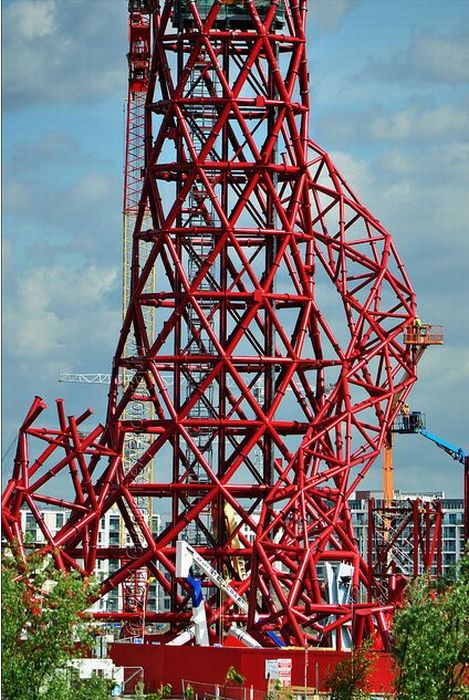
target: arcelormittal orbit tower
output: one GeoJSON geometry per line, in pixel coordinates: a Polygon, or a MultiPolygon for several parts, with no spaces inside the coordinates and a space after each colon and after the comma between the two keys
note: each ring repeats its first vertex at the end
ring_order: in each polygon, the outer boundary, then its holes
{"type": "MultiPolygon", "coordinates": [[[[388,232],[351,191],[327,154],[309,139],[309,85],[305,30],[306,0],[171,0],[133,3],[152,28],[150,45],[141,47],[151,57],[145,111],[145,155],[140,198],[133,235],[129,304],[115,354],[105,425],[86,430],[83,416],[68,419],[59,401],[57,429],[36,427],[44,403],[37,398],[22,426],[13,474],[3,496],[4,533],[28,556],[19,515],[24,507],[39,521],[41,504],[61,504],[70,515],[56,534],[39,522],[45,542],[38,551],[53,554],[58,567],[91,574],[98,559],[113,557],[120,565],[102,584],[102,595],[118,586],[138,594],[148,577],[154,577],[171,600],[170,610],[148,612],[148,619],[169,624],[173,639],[190,623],[189,587],[175,576],[176,541],[185,539],[247,603],[242,607],[207,577],[202,584],[210,640],[216,640],[219,625],[240,627],[263,646],[271,645],[272,633],[286,645],[342,645],[371,636],[378,647],[386,644],[390,610],[357,548],[347,501],[376,458],[394,418],[415,380],[415,354],[402,337],[415,315],[414,295],[388,232]],[[98,540],[99,518],[116,506],[124,521],[130,546],[101,546],[98,540]],[[70,483],[65,497],[54,495],[53,480],[59,474],[70,483]],[[162,513],[167,522],[156,534],[149,525],[148,513],[162,513]],[[339,582],[347,591],[333,593],[339,582]]],[[[138,600],[126,601],[115,618],[135,620],[138,600]]]]}

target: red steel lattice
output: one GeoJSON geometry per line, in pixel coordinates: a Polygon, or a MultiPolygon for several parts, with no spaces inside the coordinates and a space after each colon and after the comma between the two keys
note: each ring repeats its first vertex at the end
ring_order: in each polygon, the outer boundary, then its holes
{"type": "Polygon", "coordinates": [[[352,630],[355,641],[371,635],[378,646],[386,643],[391,606],[367,597],[373,575],[357,548],[347,501],[376,458],[397,412],[415,380],[415,353],[402,337],[415,315],[415,297],[388,232],[353,193],[326,153],[309,139],[309,92],[305,32],[306,3],[294,0],[223,4],[216,0],[167,2],[152,11],[152,60],[146,106],[144,183],[133,236],[130,302],[115,354],[106,423],[85,435],[77,427],[85,417],[66,419],[60,402],[58,431],[32,427],[43,406],[37,399],[21,429],[13,476],[3,496],[5,536],[24,542],[19,510],[26,506],[38,522],[46,542],[39,551],[53,554],[59,567],[93,573],[97,558],[119,558],[122,566],[102,583],[102,594],[123,583],[144,566],[171,598],[170,611],[147,612],[147,619],[170,623],[174,635],[189,621],[187,593],[175,580],[175,540],[185,537],[250,604],[247,616],[207,580],[204,589],[211,635],[219,623],[242,625],[263,644],[271,643],[267,633],[274,630],[286,644],[327,644],[352,630]],[[132,548],[99,546],[99,520],[113,505],[118,507],[132,543],[132,548]],[[352,565],[351,597],[343,602],[328,600],[324,582],[324,566],[343,562],[352,565]],[[39,519],[43,503],[67,507],[70,516],[56,534],[39,519]],[[142,498],[157,512],[169,514],[160,534],[152,533],[142,498]],[[71,495],[64,499],[51,495],[55,476],[69,477],[71,495]],[[142,446],[130,469],[123,467],[124,444],[133,439],[142,446]],[[43,452],[28,457],[30,437],[47,443],[43,452]],[[131,406],[151,406],[152,417],[134,418],[131,406]],[[154,483],[138,479],[152,461],[154,483]],[[147,291],[153,274],[157,291],[147,291]]]}

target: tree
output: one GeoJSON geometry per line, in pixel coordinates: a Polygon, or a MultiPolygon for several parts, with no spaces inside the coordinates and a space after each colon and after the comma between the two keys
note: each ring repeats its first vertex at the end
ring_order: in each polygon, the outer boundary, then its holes
{"type": "Polygon", "coordinates": [[[2,696],[7,700],[37,700],[48,697],[57,700],[103,700],[110,697],[109,681],[96,677],[84,682],[75,676],[70,685],[71,670],[67,671],[67,662],[77,655],[77,644],[88,646],[92,641],[89,620],[80,617],[81,612],[86,608],[92,587],[77,574],[59,572],[54,566],[52,561],[37,560],[27,564],[19,563],[19,559],[6,553],[2,566],[2,696]]]}
{"type": "Polygon", "coordinates": [[[356,648],[350,653],[349,657],[338,663],[327,680],[327,686],[331,692],[330,696],[331,700],[367,700],[371,697],[367,689],[367,682],[368,674],[374,662],[374,657],[368,644],[364,644],[362,647],[356,648]]]}
{"type": "Polygon", "coordinates": [[[404,607],[397,612],[394,621],[392,650],[397,666],[397,677],[396,688],[398,700],[449,700],[453,698],[469,698],[467,682],[469,651],[469,554],[461,562],[457,576],[433,582],[426,576],[419,577],[409,586],[404,607]]]}

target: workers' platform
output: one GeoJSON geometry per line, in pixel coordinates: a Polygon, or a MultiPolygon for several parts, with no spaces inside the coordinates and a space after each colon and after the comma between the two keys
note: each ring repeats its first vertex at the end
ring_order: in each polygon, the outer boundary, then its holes
{"type": "Polygon", "coordinates": [[[418,325],[414,325],[407,328],[404,335],[404,343],[408,345],[419,346],[438,345],[442,345],[444,341],[443,326],[441,325],[427,324],[420,324],[418,325]]]}
{"type": "Polygon", "coordinates": [[[400,414],[396,417],[392,427],[392,432],[402,434],[418,433],[426,428],[426,415],[419,411],[411,411],[408,415],[400,414]]]}

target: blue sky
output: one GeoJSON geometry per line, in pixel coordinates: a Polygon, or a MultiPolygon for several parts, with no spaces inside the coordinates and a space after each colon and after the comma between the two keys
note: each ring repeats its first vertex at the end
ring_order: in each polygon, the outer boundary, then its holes
{"type": "MultiPolygon", "coordinates": [[[[67,413],[77,413],[91,404],[99,421],[104,419],[106,387],[58,384],[58,371],[92,372],[109,370],[120,323],[121,227],[123,148],[123,101],[126,89],[127,12],[125,0],[9,0],[3,4],[3,454],[8,448],[34,394],[40,394],[52,408],[56,396],[65,397],[67,413]]],[[[311,136],[329,151],[355,191],[391,232],[416,291],[421,319],[445,325],[445,347],[429,349],[420,364],[419,381],[412,395],[412,407],[426,412],[428,429],[468,450],[469,305],[469,4],[463,0],[310,0],[308,27],[311,86],[311,136]]],[[[402,489],[442,489],[453,496],[461,492],[461,468],[420,436],[398,436],[395,449],[396,485],[402,489]]],[[[379,487],[380,472],[377,464],[367,483],[379,487]]]]}

